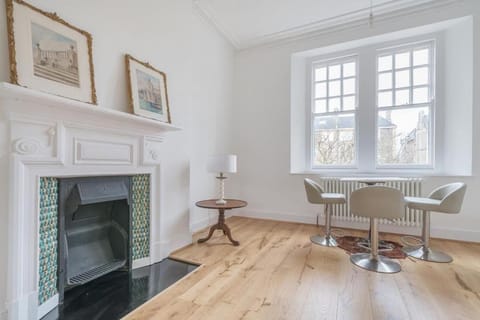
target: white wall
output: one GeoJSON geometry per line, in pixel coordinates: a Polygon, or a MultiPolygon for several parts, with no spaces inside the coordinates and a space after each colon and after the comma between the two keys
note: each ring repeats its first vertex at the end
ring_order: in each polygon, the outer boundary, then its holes
{"type": "Polygon", "coordinates": [[[193,27],[197,31],[193,40],[195,49],[192,69],[194,73],[192,89],[191,126],[194,130],[191,134],[191,158],[190,175],[191,219],[190,224],[191,230],[195,231],[209,224],[214,223],[217,217],[217,211],[202,209],[195,206],[194,202],[203,199],[213,198],[217,193],[218,187],[215,175],[207,172],[206,167],[207,157],[212,154],[232,152],[229,148],[230,140],[229,129],[233,90],[232,81],[233,83],[234,52],[227,43],[211,36],[215,31],[214,27],[201,16],[195,14],[193,27]]]}
{"type": "MultiPolygon", "coordinates": [[[[172,120],[175,125],[182,127],[184,131],[171,133],[165,138],[162,160],[162,167],[165,191],[165,203],[161,205],[165,215],[162,220],[170,234],[154,235],[158,240],[169,241],[172,251],[191,242],[190,213],[195,213],[193,203],[201,198],[212,197],[215,193],[214,179],[205,173],[205,158],[211,151],[224,150],[229,136],[221,133],[226,129],[231,106],[234,50],[216,31],[194,12],[191,0],[151,0],[129,1],[108,0],[98,1],[33,0],[29,2],[47,11],[53,11],[74,25],[91,33],[93,37],[93,56],[97,94],[100,108],[110,108],[122,111],[128,111],[124,54],[128,53],[141,60],[147,61],[167,74],[168,87],[172,120]]],[[[5,306],[6,271],[7,233],[5,221],[0,221],[0,320],[5,306]]],[[[8,57],[5,14],[5,2],[0,0],[0,81],[8,81],[8,57]]],[[[5,190],[0,190],[0,201],[1,219],[6,216],[5,190]]],[[[5,143],[6,128],[0,128],[0,147],[5,143]]],[[[0,154],[0,166],[6,166],[8,162],[5,154],[0,154]]]]}
{"type": "Polygon", "coordinates": [[[473,71],[472,67],[473,53],[472,42],[473,37],[472,32],[472,21],[468,20],[463,23],[458,24],[448,29],[445,33],[445,47],[444,56],[445,76],[443,80],[444,89],[445,122],[451,124],[446,126],[444,132],[445,152],[458,157],[444,156],[445,161],[444,166],[447,171],[455,171],[454,169],[460,167],[464,170],[472,166],[471,150],[472,140],[472,135],[465,133],[470,133],[473,123],[464,120],[471,117],[472,109],[473,71]],[[464,152],[470,148],[470,152],[464,152]],[[457,80],[462,78],[462,82],[457,80]],[[457,129],[462,127],[462,131],[457,129]]]}
{"type": "MultiPolygon", "coordinates": [[[[306,202],[302,180],[307,176],[290,174],[290,78],[291,56],[295,53],[420,26],[469,15],[473,15],[474,21],[474,69],[473,124],[477,123],[480,116],[478,105],[480,101],[480,1],[468,0],[452,7],[435,9],[386,21],[376,21],[371,29],[366,22],[364,27],[359,27],[297,39],[292,41],[263,46],[242,51],[236,57],[233,119],[233,146],[239,156],[239,173],[232,178],[235,188],[235,194],[249,202],[249,206],[241,213],[248,215],[313,223],[315,213],[319,210],[306,202]]],[[[432,177],[425,179],[424,192],[427,193],[435,186],[455,181],[464,181],[469,185],[461,215],[453,215],[434,214],[432,218],[432,232],[434,236],[480,241],[480,218],[476,201],[476,193],[480,192],[480,178],[474,177],[479,174],[480,164],[479,149],[480,127],[473,125],[473,177],[432,177]]]]}

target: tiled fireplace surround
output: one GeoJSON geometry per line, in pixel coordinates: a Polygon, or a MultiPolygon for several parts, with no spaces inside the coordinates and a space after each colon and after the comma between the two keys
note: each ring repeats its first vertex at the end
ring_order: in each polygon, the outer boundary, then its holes
{"type": "MultiPolygon", "coordinates": [[[[58,259],[59,255],[58,250],[59,238],[58,228],[59,220],[59,183],[58,178],[52,177],[40,177],[39,202],[39,243],[38,247],[39,253],[38,292],[38,305],[42,306],[51,299],[57,301],[56,295],[59,295],[58,284],[58,259]]],[[[146,259],[150,256],[150,176],[146,174],[140,174],[131,176],[132,202],[132,220],[130,228],[132,229],[132,246],[130,249],[130,258],[137,262],[146,259]]]]}
{"type": "MultiPolygon", "coordinates": [[[[149,202],[146,208],[139,209],[148,212],[149,229],[148,236],[133,236],[133,269],[160,261],[169,254],[168,241],[162,238],[162,170],[161,161],[162,143],[166,132],[179,129],[173,126],[115,111],[37,92],[0,82],[0,126],[7,134],[7,154],[0,166],[3,188],[8,194],[0,200],[8,200],[8,252],[6,300],[9,319],[38,319],[58,304],[58,295],[53,284],[55,275],[51,268],[56,252],[45,250],[45,246],[54,245],[56,233],[55,223],[56,177],[65,177],[115,175],[133,175],[133,195],[136,188],[148,188],[149,202]],[[145,242],[136,246],[135,240],[145,242]]],[[[145,190],[137,190],[137,194],[145,194],[145,190]]]]}

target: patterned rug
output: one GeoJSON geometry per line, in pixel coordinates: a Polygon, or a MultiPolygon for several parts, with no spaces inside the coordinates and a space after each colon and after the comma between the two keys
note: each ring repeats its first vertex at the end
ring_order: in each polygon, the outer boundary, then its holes
{"type": "MultiPolygon", "coordinates": [[[[359,253],[368,253],[368,250],[359,246],[359,243],[365,242],[365,238],[356,237],[352,236],[343,236],[336,238],[338,246],[346,251],[350,254],[359,253]]],[[[404,259],[408,256],[401,250],[402,245],[396,242],[392,241],[386,241],[382,240],[381,242],[380,249],[386,248],[387,246],[394,249],[387,251],[380,251],[379,254],[389,258],[396,259],[404,259]]]]}

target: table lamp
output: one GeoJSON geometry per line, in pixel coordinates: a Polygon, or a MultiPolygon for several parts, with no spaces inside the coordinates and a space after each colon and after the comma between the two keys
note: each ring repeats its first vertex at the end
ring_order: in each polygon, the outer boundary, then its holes
{"type": "Polygon", "coordinates": [[[215,178],[219,179],[220,185],[220,198],[216,202],[216,204],[222,205],[226,204],[226,200],[224,198],[224,181],[227,177],[223,174],[228,173],[235,173],[236,171],[237,156],[232,154],[225,154],[221,155],[214,155],[209,157],[207,164],[207,171],[220,174],[215,178]]]}

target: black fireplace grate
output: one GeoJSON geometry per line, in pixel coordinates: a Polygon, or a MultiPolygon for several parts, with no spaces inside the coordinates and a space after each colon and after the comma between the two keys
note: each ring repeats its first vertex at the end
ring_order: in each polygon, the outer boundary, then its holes
{"type": "Polygon", "coordinates": [[[93,177],[63,178],[59,179],[59,236],[59,279],[58,284],[59,300],[61,304],[64,299],[64,293],[73,288],[87,283],[111,272],[119,270],[127,272],[131,269],[130,227],[131,221],[131,177],[127,176],[106,177],[93,177]]]}
{"type": "Polygon", "coordinates": [[[88,271],[74,276],[68,279],[68,285],[82,285],[90,281],[100,277],[118,269],[122,268],[126,264],[126,260],[114,260],[114,261],[107,263],[92,269],[88,271]]]}

